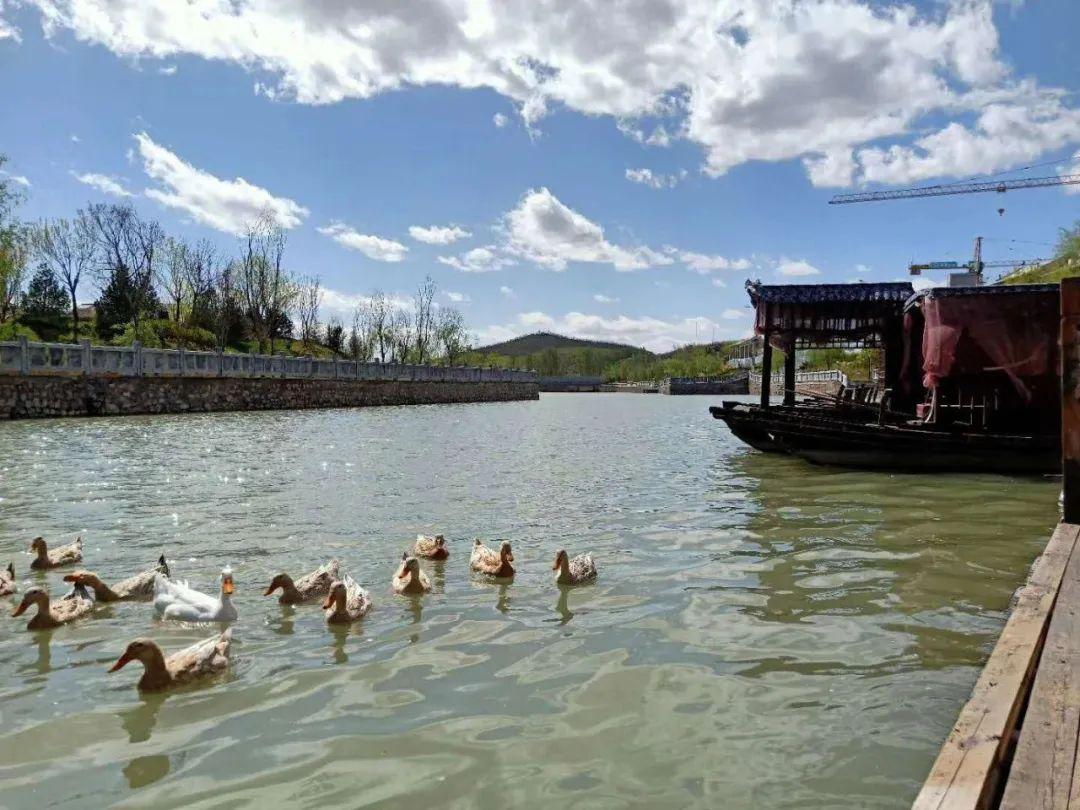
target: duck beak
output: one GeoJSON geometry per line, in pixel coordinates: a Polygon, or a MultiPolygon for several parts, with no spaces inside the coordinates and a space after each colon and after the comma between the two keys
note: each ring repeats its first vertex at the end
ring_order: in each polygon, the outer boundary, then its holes
{"type": "Polygon", "coordinates": [[[121,669],[132,660],[131,656],[126,651],[107,672],[113,673],[121,669]]]}
{"type": "Polygon", "coordinates": [[[79,581],[75,574],[68,574],[62,577],[64,582],[68,582],[75,583],[79,581]]]}
{"type": "Polygon", "coordinates": [[[514,562],[514,557],[512,553],[508,553],[506,556],[506,560],[509,562],[514,562]]]}
{"type": "Polygon", "coordinates": [[[264,593],[264,596],[269,596],[273,594],[278,587],[275,585],[271,584],[264,593]]]}
{"type": "Polygon", "coordinates": [[[334,601],[334,597],[332,593],[327,596],[321,608],[325,610],[332,608],[334,601]]]}
{"type": "Polygon", "coordinates": [[[234,584],[232,578],[226,579],[223,583],[223,592],[227,595],[232,595],[234,592],[234,584]]]}
{"type": "Polygon", "coordinates": [[[557,557],[552,567],[552,570],[557,570],[559,569],[561,560],[557,557]]]}
{"type": "Polygon", "coordinates": [[[29,602],[24,598],[19,605],[15,610],[12,615],[13,617],[17,617],[23,614],[26,610],[28,608],[29,602]]]}

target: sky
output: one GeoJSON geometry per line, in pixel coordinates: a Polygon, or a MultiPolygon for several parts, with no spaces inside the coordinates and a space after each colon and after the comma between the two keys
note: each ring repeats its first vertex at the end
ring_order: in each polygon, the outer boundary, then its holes
{"type": "Polygon", "coordinates": [[[442,304],[460,307],[480,344],[539,330],[628,343],[662,351],[688,342],[745,337],[751,324],[744,282],[805,283],[904,280],[911,261],[969,260],[976,235],[985,237],[984,259],[1047,258],[1061,228],[1080,219],[1080,195],[1061,188],[837,206],[826,204],[835,193],[980,178],[1080,173],[1080,4],[1074,0],[938,0],[902,3],[861,0],[35,0],[0,0],[0,73],[4,78],[3,138],[9,178],[26,191],[23,218],[70,216],[88,202],[129,202],[177,236],[212,239],[230,251],[247,222],[268,209],[288,231],[288,265],[299,274],[319,276],[326,291],[322,315],[350,322],[352,309],[375,288],[406,298],[428,274],[437,282],[442,304]]]}

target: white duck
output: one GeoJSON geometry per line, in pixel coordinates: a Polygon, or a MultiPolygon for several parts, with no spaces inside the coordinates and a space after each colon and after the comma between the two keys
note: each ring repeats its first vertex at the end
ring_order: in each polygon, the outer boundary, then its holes
{"type": "Polygon", "coordinates": [[[215,598],[191,588],[186,582],[176,582],[159,573],[154,579],[154,608],[157,614],[166,619],[194,622],[232,622],[237,619],[238,613],[230,598],[234,591],[233,575],[230,567],[225,567],[221,573],[221,589],[219,597],[215,598]]]}

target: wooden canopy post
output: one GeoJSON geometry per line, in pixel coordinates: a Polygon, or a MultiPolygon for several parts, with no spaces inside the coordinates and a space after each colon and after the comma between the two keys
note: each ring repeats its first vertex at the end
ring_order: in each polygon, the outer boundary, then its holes
{"type": "Polygon", "coordinates": [[[795,403],[796,360],[795,341],[793,334],[785,344],[786,349],[784,369],[784,384],[783,405],[792,407],[795,403]]]}
{"type": "Polygon", "coordinates": [[[1062,501],[1063,521],[1067,523],[1080,523],[1080,277],[1062,279],[1060,288],[1061,324],[1062,446],[1062,464],[1063,486],[1062,501]]]}
{"type": "Polygon", "coordinates": [[[764,336],[764,342],[762,354],[761,381],[761,398],[760,403],[762,408],[768,408],[770,404],[772,365],[772,356],[773,350],[770,341],[770,337],[767,332],[764,336]]]}

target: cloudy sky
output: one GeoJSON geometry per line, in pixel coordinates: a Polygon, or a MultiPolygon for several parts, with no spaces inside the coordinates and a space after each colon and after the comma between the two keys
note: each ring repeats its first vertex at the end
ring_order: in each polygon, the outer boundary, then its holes
{"type": "Polygon", "coordinates": [[[320,274],[328,290],[326,310],[342,315],[373,287],[404,295],[429,273],[483,341],[541,329],[668,349],[675,343],[745,335],[749,324],[743,282],[890,280],[904,277],[909,261],[968,259],[975,235],[984,235],[987,259],[1046,256],[1060,227],[1080,218],[1080,197],[1059,189],[846,206],[825,204],[837,191],[950,181],[1025,169],[1028,176],[1080,171],[1080,4],[1074,0],[874,0],[7,0],[0,0],[0,69],[5,80],[3,150],[10,158],[10,176],[27,190],[26,217],[69,215],[86,201],[127,200],[175,233],[233,244],[244,223],[268,207],[290,231],[289,258],[295,271],[320,274]]]}

